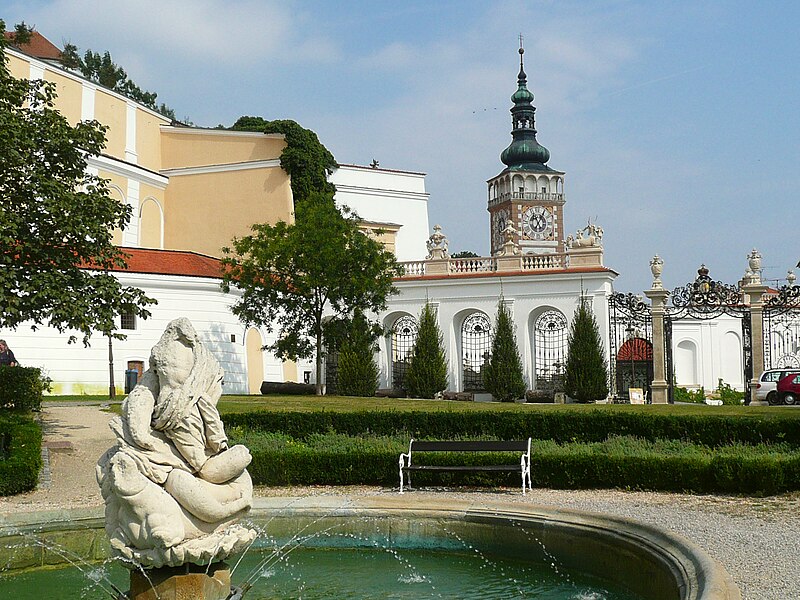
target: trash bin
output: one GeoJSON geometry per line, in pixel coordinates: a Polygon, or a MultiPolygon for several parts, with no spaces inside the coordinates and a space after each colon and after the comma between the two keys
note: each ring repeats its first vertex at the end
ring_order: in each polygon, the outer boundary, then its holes
{"type": "Polygon", "coordinates": [[[135,369],[129,369],[125,371],[125,393],[128,394],[133,390],[136,385],[138,381],[138,371],[135,369]]]}

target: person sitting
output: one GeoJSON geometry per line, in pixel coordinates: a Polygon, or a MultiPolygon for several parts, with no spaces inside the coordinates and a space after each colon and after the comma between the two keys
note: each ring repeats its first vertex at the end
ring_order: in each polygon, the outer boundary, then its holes
{"type": "Polygon", "coordinates": [[[0,339],[0,365],[11,366],[13,367],[18,365],[14,353],[10,349],[7,344],[5,340],[0,339]]]}

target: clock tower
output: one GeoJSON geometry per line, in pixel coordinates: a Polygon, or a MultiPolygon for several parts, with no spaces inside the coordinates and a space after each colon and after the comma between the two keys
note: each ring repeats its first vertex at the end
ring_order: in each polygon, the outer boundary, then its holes
{"type": "Polygon", "coordinates": [[[535,108],[532,104],[534,96],[527,88],[527,78],[523,66],[524,49],[520,43],[520,68],[518,76],[518,88],[512,96],[512,142],[501,154],[500,159],[507,166],[502,172],[488,181],[488,210],[490,214],[490,226],[491,252],[494,256],[502,251],[504,240],[503,232],[508,225],[513,225],[514,239],[523,254],[564,253],[563,241],[564,237],[563,215],[564,195],[564,173],[553,169],[546,165],[550,157],[549,151],[537,141],[534,120],[535,108]]]}

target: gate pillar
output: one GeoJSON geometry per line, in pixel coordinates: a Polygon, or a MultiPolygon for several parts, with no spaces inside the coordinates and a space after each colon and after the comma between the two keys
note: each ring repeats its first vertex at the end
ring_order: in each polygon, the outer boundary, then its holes
{"type": "Polygon", "coordinates": [[[751,282],[743,286],[743,291],[745,295],[745,302],[750,306],[752,345],[752,377],[749,383],[750,406],[767,405],[766,401],[756,400],[756,388],[759,378],[765,367],[764,354],[763,302],[763,296],[769,288],[761,282],[760,277],[754,277],[751,282]]]}
{"type": "Polygon", "coordinates": [[[653,288],[649,290],[645,290],[644,294],[651,300],[653,339],[653,373],[654,377],[651,387],[651,404],[668,404],[668,389],[669,385],[666,379],[666,349],[664,323],[666,302],[669,292],[664,289],[653,288]]]}

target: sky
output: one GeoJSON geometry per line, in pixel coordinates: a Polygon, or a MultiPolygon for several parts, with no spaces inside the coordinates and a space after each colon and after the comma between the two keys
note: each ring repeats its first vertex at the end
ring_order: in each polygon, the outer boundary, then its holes
{"type": "Polygon", "coordinates": [[[243,114],[296,121],[315,132],[340,163],[368,165],[375,158],[383,168],[426,172],[430,225],[441,224],[452,252],[466,250],[489,255],[489,226],[486,181],[503,170],[498,154],[511,142],[510,96],[516,89],[519,35],[523,35],[528,86],[535,96],[537,139],[552,152],[548,166],[566,173],[566,233],[584,227],[589,219],[604,227],[605,264],[620,274],[614,288],[637,293],[651,286],[649,260],[657,253],[664,261],[663,283],[669,290],[693,281],[702,262],[716,280],[736,284],[747,267],[747,254],[755,247],[763,256],[763,279],[779,285],[800,259],[797,199],[800,186],[800,3],[689,0],[661,1],[595,0],[381,0],[341,2],[333,0],[0,0],[0,14],[9,28],[23,20],[60,47],[70,41],[82,51],[109,51],[131,80],[198,126],[230,125],[243,114]]]}

